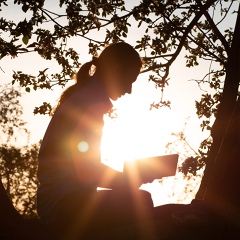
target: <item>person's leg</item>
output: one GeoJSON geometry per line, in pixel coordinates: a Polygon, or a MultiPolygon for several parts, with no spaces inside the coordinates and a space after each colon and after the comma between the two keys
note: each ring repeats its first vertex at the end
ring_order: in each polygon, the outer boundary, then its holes
{"type": "Polygon", "coordinates": [[[64,197],[57,205],[55,209],[56,214],[56,218],[54,222],[49,225],[49,229],[54,238],[60,240],[73,240],[82,239],[78,238],[84,235],[88,231],[87,228],[92,217],[93,213],[93,209],[91,205],[93,204],[92,198],[96,197],[96,192],[85,190],[86,191],[81,190],[70,194],[64,197]]]}
{"type": "Polygon", "coordinates": [[[130,193],[125,191],[100,191],[98,195],[98,201],[96,207],[95,216],[94,221],[91,227],[96,232],[101,233],[107,233],[116,234],[127,228],[127,232],[133,233],[136,239],[148,239],[147,236],[157,236],[156,231],[155,225],[152,214],[153,205],[152,201],[151,196],[148,192],[141,190],[134,193],[130,193]]]}
{"type": "Polygon", "coordinates": [[[129,224],[135,223],[140,221],[149,219],[151,216],[149,213],[153,207],[151,196],[147,191],[139,190],[133,194],[129,192],[123,191],[118,191],[112,190],[110,191],[99,191],[96,204],[95,219],[95,223],[104,228],[114,227],[129,224]]]}
{"type": "Polygon", "coordinates": [[[146,222],[153,221],[153,217],[152,212],[153,206],[150,193],[140,190],[135,192],[123,191],[113,191],[85,192],[79,191],[67,196],[58,204],[57,213],[57,218],[52,227],[54,232],[58,234],[58,239],[75,240],[92,233],[96,234],[101,232],[105,232],[112,229],[132,224],[141,228],[141,223],[146,222]]]}

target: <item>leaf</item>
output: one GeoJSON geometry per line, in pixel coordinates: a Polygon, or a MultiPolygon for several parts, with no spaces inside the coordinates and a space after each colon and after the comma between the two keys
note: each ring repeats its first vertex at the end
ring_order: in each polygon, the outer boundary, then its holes
{"type": "Polygon", "coordinates": [[[29,7],[29,5],[23,5],[22,8],[23,12],[27,13],[26,12],[28,11],[29,7]]]}
{"type": "Polygon", "coordinates": [[[64,0],[60,0],[59,6],[62,7],[62,6],[64,2],[64,0]]]}
{"type": "Polygon", "coordinates": [[[25,90],[26,92],[30,92],[30,88],[28,87],[26,87],[25,90]]]}
{"type": "Polygon", "coordinates": [[[127,36],[128,35],[124,32],[123,31],[122,36],[126,38],[127,36]]]}
{"type": "Polygon", "coordinates": [[[23,37],[22,40],[25,45],[27,45],[29,41],[29,39],[28,35],[27,35],[23,37]]]}

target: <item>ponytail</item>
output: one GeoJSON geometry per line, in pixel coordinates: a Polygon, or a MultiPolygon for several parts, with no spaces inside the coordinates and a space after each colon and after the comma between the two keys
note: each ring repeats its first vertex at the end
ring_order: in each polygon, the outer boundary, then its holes
{"type": "Polygon", "coordinates": [[[70,97],[74,91],[86,85],[90,78],[91,74],[91,69],[92,65],[96,65],[96,58],[93,58],[93,60],[82,65],[79,70],[75,76],[76,83],[73,85],[67,88],[61,95],[58,101],[57,106],[53,108],[50,114],[51,115],[53,115],[56,110],[64,103],[66,99],[70,97]]]}
{"type": "Polygon", "coordinates": [[[78,72],[77,71],[76,78],[76,85],[78,85],[78,87],[82,87],[83,86],[89,81],[92,64],[92,61],[91,61],[89,62],[88,62],[82,65],[78,72]]]}

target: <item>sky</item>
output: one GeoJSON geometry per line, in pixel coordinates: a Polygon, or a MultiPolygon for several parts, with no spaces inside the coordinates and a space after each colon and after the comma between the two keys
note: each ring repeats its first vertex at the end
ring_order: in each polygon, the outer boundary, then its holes
{"type": "MultiPolygon", "coordinates": [[[[200,141],[207,137],[209,133],[203,133],[199,126],[201,121],[196,117],[195,101],[200,99],[201,94],[206,92],[200,90],[197,84],[191,79],[201,78],[208,71],[209,65],[203,62],[200,66],[193,69],[186,68],[184,58],[184,52],[179,56],[170,69],[170,79],[169,86],[165,89],[164,98],[171,101],[171,109],[167,108],[149,110],[151,102],[158,102],[160,98],[160,89],[156,89],[153,83],[148,83],[148,74],[141,74],[133,85],[133,90],[131,95],[127,95],[113,103],[117,111],[118,117],[113,120],[105,117],[105,125],[103,130],[102,147],[102,158],[122,167],[122,159],[131,159],[156,155],[162,155],[166,154],[165,145],[174,138],[171,135],[172,132],[181,132],[187,122],[185,133],[188,141],[193,148],[197,151],[200,141]]],[[[38,142],[42,138],[50,120],[50,116],[34,115],[33,112],[34,107],[41,105],[43,101],[49,102],[54,105],[63,89],[56,88],[51,91],[43,90],[33,91],[24,94],[21,100],[24,110],[23,118],[27,122],[27,126],[31,133],[30,143],[38,142]]],[[[39,65],[43,69],[50,66],[54,69],[58,69],[57,63],[44,61],[34,54],[26,54],[13,59],[7,57],[2,60],[0,65],[3,70],[0,73],[1,84],[11,82],[12,70],[21,70],[26,73],[35,74],[39,69],[39,65]]],[[[153,199],[155,199],[156,205],[164,203],[169,196],[175,194],[170,200],[174,202],[185,202],[194,197],[194,194],[198,188],[199,181],[192,184],[192,192],[187,199],[183,198],[182,194],[185,190],[187,184],[186,180],[179,180],[179,172],[176,177],[172,177],[164,180],[165,184],[161,185],[156,181],[146,187],[151,189],[153,199]]],[[[88,54],[86,42],[82,40],[73,39],[68,43],[75,47],[80,53],[82,62],[89,61],[91,58],[88,54]]],[[[8,18],[13,18],[17,21],[23,17],[16,7],[12,7],[3,13],[8,18]]],[[[134,44],[136,39],[143,33],[138,29],[131,31],[126,41],[131,44],[134,44]]],[[[53,2],[48,0],[47,3],[49,8],[54,8],[53,2]]],[[[183,161],[181,151],[179,151],[180,161],[183,161]]],[[[19,138],[17,144],[25,143],[19,138]]],[[[234,23],[235,19],[230,19],[234,23]]],[[[135,0],[130,2],[134,4],[135,0]]]]}

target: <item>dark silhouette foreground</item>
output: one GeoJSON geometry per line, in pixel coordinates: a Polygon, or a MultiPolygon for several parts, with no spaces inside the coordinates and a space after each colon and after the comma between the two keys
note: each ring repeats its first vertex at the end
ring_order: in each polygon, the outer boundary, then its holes
{"type": "MultiPolygon", "coordinates": [[[[170,240],[181,239],[186,240],[190,239],[195,240],[220,239],[224,240],[235,239],[239,239],[237,229],[223,220],[222,216],[212,211],[206,203],[193,201],[191,204],[183,205],[179,204],[173,205],[164,205],[159,207],[162,212],[162,217],[156,222],[142,222],[137,225],[128,225],[110,229],[104,232],[91,232],[81,239],[114,239],[118,240],[127,239],[144,239],[149,240],[153,239],[170,240]],[[154,230],[157,229],[157,236],[154,230]]],[[[45,227],[41,225],[38,219],[26,220],[21,217],[13,207],[5,192],[3,192],[1,187],[1,203],[0,214],[1,218],[0,227],[0,240],[53,240],[54,238],[50,235],[45,227]]]]}

